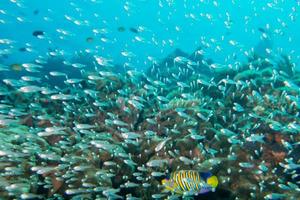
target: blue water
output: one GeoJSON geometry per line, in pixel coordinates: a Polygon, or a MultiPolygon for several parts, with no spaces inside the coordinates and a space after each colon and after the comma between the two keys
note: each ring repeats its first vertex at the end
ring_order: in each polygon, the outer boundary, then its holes
{"type": "MultiPolygon", "coordinates": [[[[205,49],[205,57],[213,59],[216,63],[231,64],[235,62],[232,55],[236,53],[237,61],[245,60],[244,52],[256,46],[260,41],[261,33],[258,28],[265,28],[269,25],[269,30],[273,45],[273,54],[282,52],[291,56],[294,62],[299,63],[300,41],[297,30],[300,26],[298,18],[299,1],[253,1],[248,0],[242,1],[198,1],[194,0],[186,1],[147,1],[143,0],[131,1],[108,1],[100,0],[90,1],[46,0],[16,1],[2,0],[0,7],[7,14],[1,14],[0,38],[5,38],[15,41],[10,47],[11,52],[7,58],[3,59],[5,63],[29,62],[37,57],[46,55],[49,49],[63,52],[64,56],[71,57],[76,52],[88,49],[98,55],[111,58],[115,64],[123,64],[129,60],[120,54],[121,51],[129,51],[135,54],[129,61],[132,66],[138,69],[145,69],[152,63],[146,57],[150,56],[158,60],[163,58],[177,48],[190,53],[204,44],[200,42],[208,43],[209,47],[205,49]],[[41,30],[45,32],[47,39],[38,39],[32,36],[33,30],[41,30]],[[34,49],[33,53],[18,52],[18,48],[23,47],[28,42],[34,49]],[[146,28],[143,32],[136,34],[129,31],[129,27],[139,28],[146,28]],[[82,25],[78,25],[66,19],[67,15],[75,20],[84,21],[82,25]],[[60,38],[61,34],[56,29],[63,29],[71,34],[60,38]],[[93,33],[93,29],[104,29],[108,33],[99,34],[93,33]],[[227,28],[224,23],[228,18],[226,12],[230,18],[231,27],[227,28]],[[138,35],[143,38],[144,42],[138,42],[133,38],[138,35]],[[87,37],[93,37],[94,41],[90,43],[85,42],[87,37]],[[120,26],[124,27],[127,31],[117,32],[120,26]],[[239,43],[234,46],[229,43],[230,39],[239,43]],[[101,42],[102,37],[107,38],[108,42],[101,42]],[[216,50],[216,45],[220,46],[221,50],[216,50]],[[17,17],[22,18],[22,22],[18,21],[17,17]],[[276,29],[283,34],[275,33],[276,29]],[[212,38],[217,42],[211,42],[212,38]],[[34,11],[39,12],[34,15],[34,11]]],[[[1,45],[0,49],[6,49],[7,45],[1,45]]]]}

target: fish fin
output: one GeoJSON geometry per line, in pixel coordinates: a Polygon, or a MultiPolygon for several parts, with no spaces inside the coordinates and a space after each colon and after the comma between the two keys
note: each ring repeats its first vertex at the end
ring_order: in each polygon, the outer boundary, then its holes
{"type": "Polygon", "coordinates": [[[166,179],[163,179],[161,182],[161,183],[165,188],[165,190],[170,191],[174,191],[174,189],[173,185],[170,184],[170,180],[166,179]]]}
{"type": "Polygon", "coordinates": [[[161,182],[162,185],[164,185],[168,183],[170,181],[167,179],[162,179],[161,182]]]}

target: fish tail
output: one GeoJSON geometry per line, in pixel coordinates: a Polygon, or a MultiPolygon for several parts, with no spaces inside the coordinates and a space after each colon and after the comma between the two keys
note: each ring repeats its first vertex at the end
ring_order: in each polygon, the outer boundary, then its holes
{"type": "Polygon", "coordinates": [[[161,183],[165,188],[165,190],[171,191],[175,190],[173,189],[175,188],[171,187],[170,182],[168,179],[163,179],[161,182],[161,183]]]}

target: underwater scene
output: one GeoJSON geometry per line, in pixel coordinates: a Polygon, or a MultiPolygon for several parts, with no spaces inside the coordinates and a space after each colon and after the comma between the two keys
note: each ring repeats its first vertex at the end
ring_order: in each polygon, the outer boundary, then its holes
{"type": "Polygon", "coordinates": [[[13,199],[44,200],[78,200],[82,199],[139,200],[157,199],[168,200],[245,200],[249,199],[274,200],[300,200],[300,23],[299,19],[300,1],[292,0],[0,0],[0,200],[13,199]]]}

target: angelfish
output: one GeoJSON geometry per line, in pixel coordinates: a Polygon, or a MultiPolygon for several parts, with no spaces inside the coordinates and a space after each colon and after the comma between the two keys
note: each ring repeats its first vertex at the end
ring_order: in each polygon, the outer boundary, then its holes
{"type": "Polygon", "coordinates": [[[216,176],[212,175],[212,173],[208,172],[199,172],[195,170],[180,170],[172,173],[171,174],[169,179],[164,179],[162,180],[162,184],[167,192],[168,191],[169,191],[176,194],[182,195],[186,194],[193,195],[203,194],[209,192],[214,192],[216,188],[218,185],[218,180],[216,176]]]}

